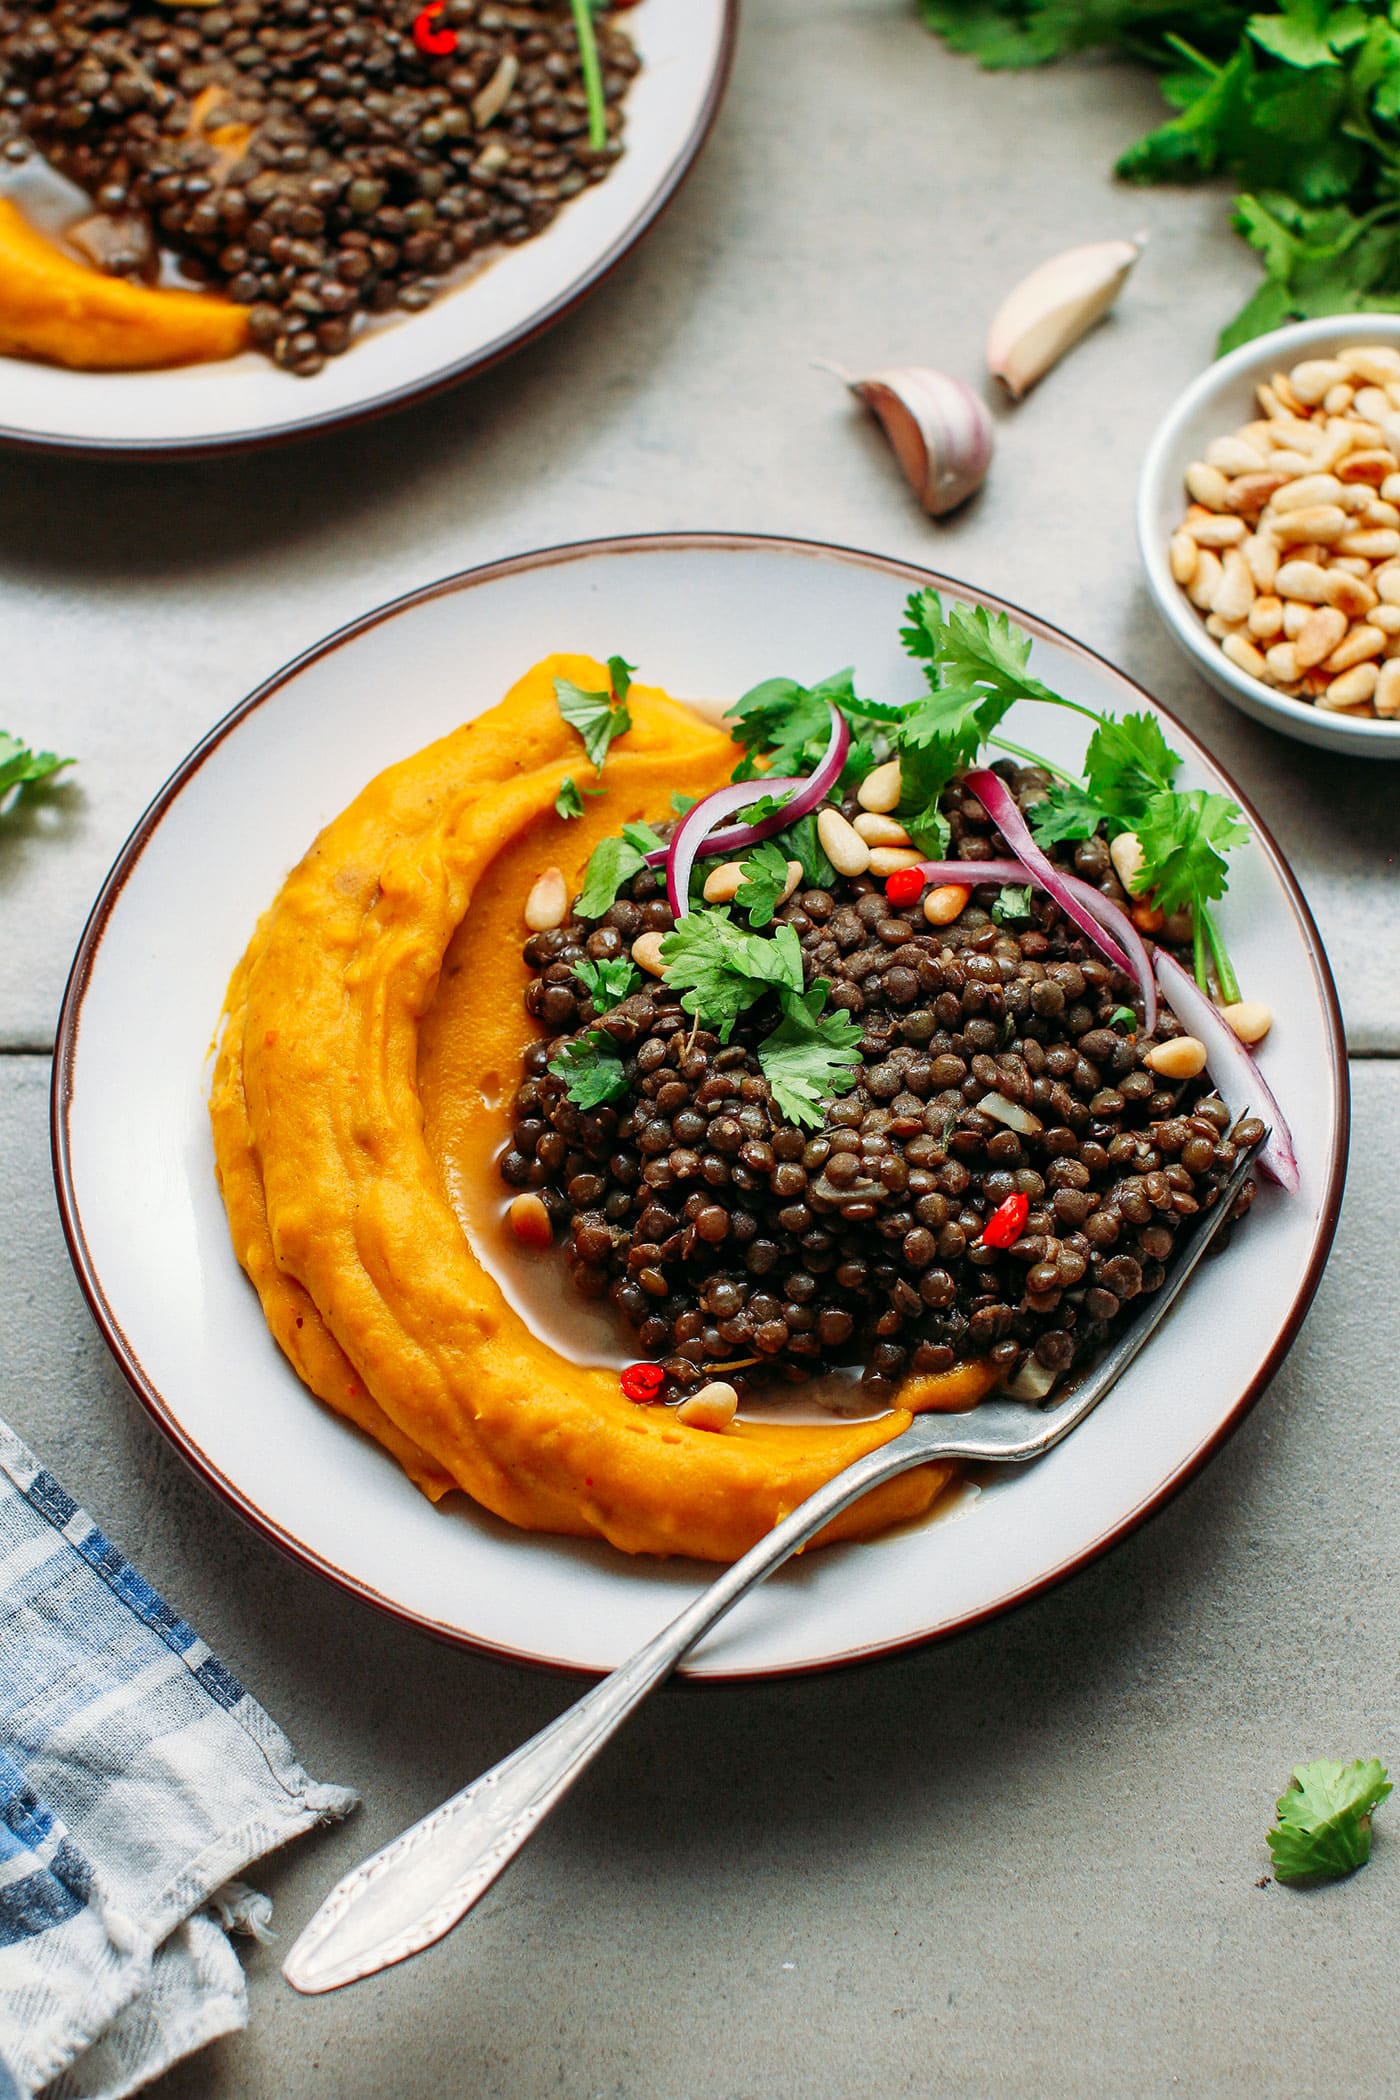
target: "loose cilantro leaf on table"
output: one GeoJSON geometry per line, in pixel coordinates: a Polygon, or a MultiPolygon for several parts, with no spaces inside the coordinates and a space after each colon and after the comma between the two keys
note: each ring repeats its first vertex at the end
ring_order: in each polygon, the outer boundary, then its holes
{"type": "Polygon", "coordinates": [[[757,929],[770,923],[787,886],[787,858],[779,846],[771,840],[758,845],[741,864],[744,880],[736,894],[735,904],[748,913],[750,927],[757,929]]]}
{"type": "Polygon", "coordinates": [[[1304,1882],[1339,1877],[1350,1873],[1369,1859],[1373,1810],[1393,1791],[1381,1762],[1373,1759],[1346,1765],[1329,1760],[1317,1760],[1294,1770],[1289,1787],[1276,1803],[1277,1825],[1266,1834],[1277,1879],[1281,1882],[1304,1882]]]}
{"type": "Polygon", "coordinates": [[[580,917],[600,918],[615,901],[620,889],[645,866],[647,853],[663,848],[664,843],[650,827],[643,824],[630,823],[623,826],[622,835],[604,838],[594,850],[587,865],[584,884],[576,907],[580,917]]]}
{"type": "Polygon", "coordinates": [[[588,758],[601,775],[611,741],[631,728],[632,722],[626,704],[633,667],[618,655],[608,659],[610,689],[605,692],[586,691],[569,680],[557,677],[554,681],[556,700],[562,718],[581,735],[588,758]]]}
{"type": "Polygon", "coordinates": [[[583,958],[575,966],[575,974],[584,985],[595,1006],[601,1010],[613,1007],[629,995],[641,983],[641,974],[629,957],[624,956],[596,962],[583,958]]]}
{"type": "Polygon", "coordinates": [[[70,758],[61,758],[51,751],[35,751],[8,732],[0,731],[0,806],[14,790],[22,790],[46,780],[76,762],[70,758]]]}
{"type": "Polygon", "coordinates": [[[584,814],[584,796],[594,797],[605,791],[600,787],[580,788],[572,776],[564,776],[554,805],[556,813],[563,819],[579,818],[584,814]]]}
{"type": "Polygon", "coordinates": [[[593,1029],[585,1036],[566,1043],[549,1064],[550,1073],[566,1080],[568,1098],[582,1109],[591,1109],[621,1098],[627,1091],[627,1079],[617,1043],[605,1030],[593,1029]]]}
{"type": "Polygon", "coordinates": [[[791,1123],[818,1126],[823,1121],[821,1103],[831,1095],[847,1092],[855,1083],[861,1062],[859,1048],[863,1030],[843,1010],[821,1015],[830,988],[826,980],[816,980],[806,992],[793,991],[782,994],[783,1019],[758,1046],[759,1061],[779,1110],[791,1123]]]}
{"type": "Polygon", "coordinates": [[[756,935],[734,925],[726,907],[689,912],[663,940],[660,952],[667,984],[682,991],[682,1007],[727,1042],[738,1018],[768,992],[784,989],[800,993],[803,987],[801,952],[795,929],[784,923],[773,938],[756,935]]]}

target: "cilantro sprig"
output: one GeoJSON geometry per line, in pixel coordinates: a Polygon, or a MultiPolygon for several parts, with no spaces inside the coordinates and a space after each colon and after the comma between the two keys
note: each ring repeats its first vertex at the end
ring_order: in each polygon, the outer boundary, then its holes
{"type": "Polygon", "coordinates": [[[641,973],[629,957],[623,956],[595,962],[589,959],[582,959],[575,966],[575,973],[599,1011],[613,1008],[633,992],[641,983],[641,973]]]}
{"type": "Polygon", "coordinates": [[[735,903],[748,914],[750,928],[758,929],[770,923],[787,887],[787,857],[776,843],[769,840],[754,848],[741,864],[744,879],[735,897],[735,903]]]}
{"type": "Polygon", "coordinates": [[[1289,1786],[1276,1803],[1277,1824],[1266,1833],[1277,1881],[1310,1883],[1345,1876],[1368,1861],[1371,1844],[1371,1820],[1376,1808],[1393,1791],[1385,1769],[1376,1758],[1347,1764],[1321,1759],[1294,1769],[1289,1786]]]}
{"type": "Polygon", "coordinates": [[[641,871],[650,852],[663,849],[664,843],[653,829],[645,823],[625,823],[620,834],[605,837],[594,850],[586,867],[584,885],[576,905],[579,915],[586,918],[600,918],[615,901],[620,889],[641,871]]]}
{"type": "Polygon", "coordinates": [[[612,740],[631,728],[632,722],[626,703],[635,666],[628,664],[620,655],[608,658],[609,688],[606,692],[585,690],[564,677],[554,679],[556,703],[563,720],[577,730],[583,741],[586,754],[596,773],[601,775],[612,740]]]}
{"type": "Polygon", "coordinates": [[[568,1098],[586,1111],[621,1099],[629,1091],[626,1071],[616,1042],[606,1030],[594,1029],[566,1043],[550,1061],[548,1068],[551,1073],[567,1081],[568,1098]]]}
{"type": "Polygon", "coordinates": [[[50,751],[36,751],[8,732],[0,731],[0,810],[26,789],[49,779],[76,762],[71,758],[61,757],[50,751]]]}

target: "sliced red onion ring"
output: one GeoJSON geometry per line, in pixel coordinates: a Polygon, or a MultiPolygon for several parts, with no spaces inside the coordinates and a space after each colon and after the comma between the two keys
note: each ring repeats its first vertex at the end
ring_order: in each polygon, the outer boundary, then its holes
{"type": "Polygon", "coordinates": [[[647,855],[648,865],[665,863],[669,906],[678,920],[688,912],[691,871],[697,858],[733,853],[756,844],[788,828],[821,803],[840,778],[850,743],[850,730],[841,711],[828,702],[832,719],[829,743],[821,761],[810,776],[775,778],[764,776],[742,782],[733,782],[704,797],[683,818],[666,850],[647,855]],[[789,793],[790,799],[781,810],[751,825],[738,825],[718,832],[714,828],[722,819],[768,795],[789,793]]]}
{"type": "Polygon", "coordinates": [[[1075,893],[1068,879],[1051,861],[1035,841],[1009,787],[995,773],[985,768],[972,768],[963,777],[963,784],[976,796],[1025,867],[1056,900],[1062,909],[1116,966],[1130,976],[1135,974],[1129,956],[1075,893]]]}
{"type": "Polygon", "coordinates": [[[1258,1154],[1260,1168],[1290,1194],[1297,1194],[1300,1187],[1299,1168],[1287,1122],[1255,1059],[1192,977],[1170,953],[1160,947],[1155,950],[1155,968],[1162,992],[1180,1021],[1205,1045],[1210,1073],[1235,1115],[1253,1112],[1270,1126],[1270,1134],[1258,1154]]]}
{"type": "MultiPolygon", "coordinates": [[[[1151,1034],[1155,1030],[1158,1010],[1157,989],[1146,947],[1127,913],[1084,880],[1056,871],[1060,885],[1068,887],[1081,899],[1086,910],[1121,940],[1132,961],[1127,973],[1135,979],[1144,1010],[1144,1033],[1151,1034]]],[[[1030,884],[1058,896],[1058,891],[1037,871],[1014,860],[922,862],[918,870],[930,883],[969,886],[991,882],[1030,884]]],[[[1116,953],[1112,953],[1098,932],[1091,936],[1101,951],[1121,969],[1124,964],[1116,953]]]]}

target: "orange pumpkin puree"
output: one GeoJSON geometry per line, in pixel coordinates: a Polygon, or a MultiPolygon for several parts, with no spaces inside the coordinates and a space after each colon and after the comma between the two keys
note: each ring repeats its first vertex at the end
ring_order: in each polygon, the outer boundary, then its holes
{"type": "MultiPolygon", "coordinates": [[[[211,1100],[215,1156],[236,1254],[257,1290],[273,1334],[311,1391],[380,1441],[433,1500],[457,1486],[502,1518],[527,1529],[603,1538],[626,1551],[732,1561],[831,1475],[907,1426],[907,1405],[875,1420],[828,1426],[739,1420],[721,1434],[685,1426],[668,1409],[628,1402],[614,1372],[572,1364],[536,1338],[479,1260],[461,1223],[465,1189],[492,1183],[531,1026],[524,1011],[523,903],[536,873],[555,862],[576,892],[591,848],[625,821],[662,812],[678,783],[698,794],[727,779],[737,754],[726,738],[656,688],[631,687],[632,728],[611,746],[603,795],[566,823],[552,809],[563,777],[580,766],[579,740],[556,711],[553,678],[605,687],[601,664],[563,654],[537,664],[496,707],[379,776],[322,832],[262,920],[230,984],[211,1100]]],[[[954,1472],[934,1462],[877,1489],[828,1527],[823,1539],[866,1535],[924,1513],[954,1472]]],[[[994,1374],[979,1362],[905,1389],[908,1406],[966,1408],[985,1393],[994,1374]]]]}
{"type": "Polygon", "coordinates": [[[248,339],[246,309],[201,292],[153,288],[108,276],[76,260],[34,230],[11,202],[0,197],[0,354],[34,358],[78,369],[107,370],[165,367],[229,358],[244,348],[248,339]]]}

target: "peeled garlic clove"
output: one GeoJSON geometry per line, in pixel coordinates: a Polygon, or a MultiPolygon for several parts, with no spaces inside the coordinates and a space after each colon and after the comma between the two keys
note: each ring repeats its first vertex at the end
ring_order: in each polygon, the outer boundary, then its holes
{"type": "Polygon", "coordinates": [[[988,368],[1017,400],[1109,310],[1142,250],[1145,236],[1130,240],[1110,240],[1072,248],[1038,266],[1009,294],[992,322],[987,341],[988,368]]]}
{"type": "Polygon", "coordinates": [[[926,511],[937,517],[951,511],[973,494],[985,479],[993,449],[993,427],[986,408],[967,385],[948,375],[926,367],[892,368],[848,382],[851,390],[879,419],[906,476],[926,511]]]}

